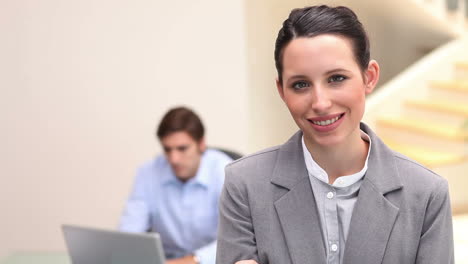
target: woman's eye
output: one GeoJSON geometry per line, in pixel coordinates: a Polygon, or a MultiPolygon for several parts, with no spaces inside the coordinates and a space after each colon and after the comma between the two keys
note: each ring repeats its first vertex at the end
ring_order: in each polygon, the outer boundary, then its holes
{"type": "Polygon", "coordinates": [[[293,83],[292,88],[297,89],[295,90],[299,90],[309,86],[310,85],[306,82],[302,81],[298,81],[298,82],[293,83]]]}
{"type": "Polygon", "coordinates": [[[329,84],[330,83],[337,82],[341,82],[347,79],[348,78],[342,75],[334,75],[332,76],[328,79],[329,84]]]}

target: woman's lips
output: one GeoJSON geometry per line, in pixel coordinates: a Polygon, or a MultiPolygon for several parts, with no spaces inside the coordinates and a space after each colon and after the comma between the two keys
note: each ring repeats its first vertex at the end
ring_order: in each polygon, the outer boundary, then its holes
{"type": "Polygon", "coordinates": [[[340,113],[338,114],[330,115],[319,117],[312,118],[308,119],[309,123],[311,124],[314,129],[320,132],[328,132],[333,130],[340,125],[342,121],[345,114],[346,113],[340,113]]]}

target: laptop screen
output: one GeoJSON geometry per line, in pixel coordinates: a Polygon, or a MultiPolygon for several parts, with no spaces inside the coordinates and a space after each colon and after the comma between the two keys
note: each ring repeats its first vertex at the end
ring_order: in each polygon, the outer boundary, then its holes
{"type": "Polygon", "coordinates": [[[165,264],[164,254],[160,238],[157,233],[130,233],[118,231],[93,228],[71,225],[62,225],[62,228],[69,255],[73,264],[165,264]]]}

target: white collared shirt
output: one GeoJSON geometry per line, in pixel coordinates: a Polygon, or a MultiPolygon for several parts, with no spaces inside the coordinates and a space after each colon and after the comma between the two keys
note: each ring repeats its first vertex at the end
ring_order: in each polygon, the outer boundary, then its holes
{"type": "MultiPolygon", "coordinates": [[[[368,159],[371,148],[371,141],[369,137],[366,133],[361,130],[361,138],[369,143],[369,148],[366,160],[363,168],[358,172],[354,174],[343,176],[338,177],[335,181],[331,186],[340,188],[341,187],[347,187],[355,183],[361,179],[365,174],[367,170],[368,159]]],[[[329,182],[328,174],[314,161],[304,142],[304,138],[302,135],[302,144],[304,156],[305,163],[309,174],[315,177],[321,181],[328,184],[329,182]]]]}

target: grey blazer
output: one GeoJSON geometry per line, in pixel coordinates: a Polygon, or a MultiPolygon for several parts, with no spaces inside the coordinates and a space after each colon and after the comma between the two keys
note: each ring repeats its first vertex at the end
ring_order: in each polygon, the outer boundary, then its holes
{"type": "MultiPolygon", "coordinates": [[[[322,237],[318,213],[303,156],[301,141],[302,134],[300,131],[283,145],[264,150],[236,161],[226,167],[226,177],[223,191],[220,200],[220,218],[218,235],[217,264],[231,264],[240,260],[253,259],[262,264],[326,264],[325,246],[322,237]]],[[[372,146],[368,162],[368,169],[363,181],[353,213],[343,259],[344,264],[401,264],[424,263],[445,264],[454,262],[452,222],[448,186],[446,180],[406,157],[389,149],[365,124],[361,124],[361,129],[369,135],[372,141],[372,146]]]]}

